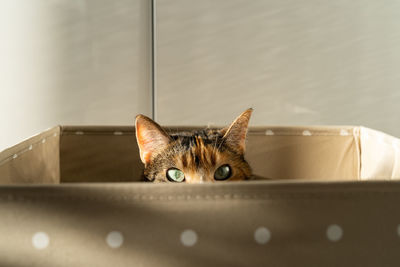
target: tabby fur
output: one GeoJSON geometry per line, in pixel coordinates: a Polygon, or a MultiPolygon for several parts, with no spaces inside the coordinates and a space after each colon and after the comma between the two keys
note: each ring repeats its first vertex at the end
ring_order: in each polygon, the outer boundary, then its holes
{"type": "Polygon", "coordinates": [[[141,159],[145,166],[144,175],[147,180],[155,182],[170,182],[167,178],[166,172],[171,168],[175,168],[183,171],[186,183],[217,182],[214,178],[214,173],[220,166],[229,165],[231,170],[231,176],[225,181],[232,181],[245,180],[251,178],[251,169],[244,157],[245,145],[248,123],[253,109],[249,109],[244,112],[228,127],[221,129],[214,129],[208,128],[191,132],[168,132],[151,119],[143,115],[136,116],[136,133],[137,141],[139,146],[141,159]]]}

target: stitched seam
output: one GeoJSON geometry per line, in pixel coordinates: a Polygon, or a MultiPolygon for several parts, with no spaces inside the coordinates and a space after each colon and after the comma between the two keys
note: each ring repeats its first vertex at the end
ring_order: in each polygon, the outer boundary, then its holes
{"type": "Polygon", "coordinates": [[[247,200],[300,200],[304,201],[317,200],[331,200],[335,199],[357,201],[369,199],[376,199],[377,196],[381,197],[394,196],[400,197],[400,192],[392,192],[385,191],[381,192],[361,192],[333,193],[328,193],[325,195],[314,194],[310,193],[304,194],[229,194],[200,195],[202,194],[160,195],[146,195],[140,194],[132,196],[108,196],[102,197],[72,196],[51,196],[37,195],[23,196],[15,194],[8,194],[5,196],[0,196],[0,202],[27,202],[49,200],[68,200],[72,201],[76,200],[87,201],[96,201],[100,202],[111,201],[123,202],[140,201],[184,201],[182,200],[191,201],[202,201],[247,200]]]}
{"type": "MultiPolygon", "coordinates": [[[[261,136],[266,136],[270,137],[279,136],[300,136],[309,138],[313,136],[334,136],[344,138],[348,138],[352,136],[350,135],[342,135],[338,132],[332,133],[316,132],[312,132],[311,130],[311,134],[312,135],[308,136],[303,135],[303,132],[276,132],[275,131],[273,135],[266,135],[264,130],[263,132],[257,131],[254,132],[248,131],[248,135],[261,136]]],[[[115,132],[119,132],[123,135],[135,135],[135,132],[129,131],[122,131],[118,130],[120,131],[99,132],[85,131],[64,131],[62,135],[76,136],[89,135],[96,135],[115,136],[115,132]]]]}
{"type": "Polygon", "coordinates": [[[0,167],[9,161],[13,160],[15,155],[18,157],[23,154],[29,151],[33,151],[35,147],[40,146],[38,145],[42,144],[43,140],[46,140],[51,137],[57,137],[58,133],[53,133],[48,135],[47,135],[42,138],[38,141],[34,143],[28,144],[30,145],[18,151],[12,155],[0,161],[0,167]],[[30,148],[31,145],[32,147],[32,149],[28,149],[30,148]]]}

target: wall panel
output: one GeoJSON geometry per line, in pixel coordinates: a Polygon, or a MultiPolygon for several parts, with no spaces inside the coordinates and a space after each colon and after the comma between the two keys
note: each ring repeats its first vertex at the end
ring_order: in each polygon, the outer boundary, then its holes
{"type": "Polygon", "coordinates": [[[0,149],[18,142],[22,139],[57,124],[133,124],[135,115],[140,112],[151,116],[151,2],[147,0],[121,0],[117,1],[99,0],[49,0],[1,0],[0,5],[0,124],[2,128],[0,138],[0,149]]]}
{"type": "Polygon", "coordinates": [[[399,136],[400,92],[399,87],[400,71],[400,2],[392,0],[383,2],[358,0],[354,1],[340,0],[336,1],[260,0],[249,1],[241,0],[157,0],[157,98],[158,118],[162,124],[225,124],[246,108],[255,107],[252,125],[361,124],[399,136]]]}

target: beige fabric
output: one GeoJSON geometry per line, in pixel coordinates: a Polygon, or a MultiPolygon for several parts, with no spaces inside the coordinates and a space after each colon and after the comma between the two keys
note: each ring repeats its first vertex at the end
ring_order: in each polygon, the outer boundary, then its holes
{"type": "Polygon", "coordinates": [[[259,127],[251,129],[248,136],[247,149],[246,156],[256,175],[267,177],[274,179],[295,179],[318,180],[357,180],[359,176],[360,157],[358,145],[358,138],[356,128],[348,127],[259,127]]]}
{"type": "MultiPolygon", "coordinates": [[[[246,156],[256,176],[274,179],[340,180],[359,180],[360,155],[356,127],[342,127],[254,127],[250,129],[248,135],[246,156]]],[[[61,182],[99,182],[136,181],[140,180],[143,167],[139,157],[138,147],[134,135],[134,129],[130,127],[107,127],[63,126],[60,148],[61,176],[61,182]]],[[[170,131],[183,130],[191,130],[199,127],[169,127],[170,131]]]]}
{"type": "Polygon", "coordinates": [[[60,160],[61,182],[107,182],[130,181],[140,181],[143,170],[143,165],[139,157],[139,152],[134,133],[134,127],[78,127],[64,126],[62,129],[62,136],[60,144],[60,160]]]}
{"type": "Polygon", "coordinates": [[[60,179],[59,145],[60,141],[60,127],[56,127],[34,136],[23,142],[1,152],[0,155],[0,184],[27,183],[35,184],[40,183],[59,183],[60,179]]]}
{"type": "MultiPolygon", "coordinates": [[[[0,239],[0,266],[38,267],[49,266],[67,267],[74,266],[118,267],[133,266],[185,267],[190,266],[343,266],[398,266],[400,262],[399,254],[400,242],[397,230],[400,219],[398,208],[400,201],[400,184],[396,182],[322,182],[254,182],[193,185],[179,185],[138,183],[116,184],[75,184],[71,185],[0,187],[0,212],[1,216],[0,239]],[[42,249],[33,247],[32,240],[37,232],[45,232],[49,238],[49,245],[42,249]],[[123,237],[123,244],[117,248],[110,247],[106,240],[109,232],[119,231],[123,237]],[[197,240],[193,246],[184,246],[180,238],[186,229],[196,232],[197,240]],[[265,245],[257,243],[255,237],[260,226],[268,229],[271,237],[265,245]]],[[[258,238],[264,240],[259,233],[258,238]]]]}
{"type": "Polygon", "coordinates": [[[179,267],[184,266],[394,266],[400,265],[400,217],[397,204],[400,200],[400,181],[360,181],[356,180],[390,179],[398,177],[398,139],[366,128],[354,127],[259,127],[250,129],[247,146],[247,155],[256,175],[262,179],[268,177],[275,180],[228,183],[187,185],[182,184],[122,183],[120,181],[139,181],[142,169],[132,127],[63,127],[54,128],[0,153],[0,212],[1,216],[0,239],[0,266],[94,266],[98,267],[121,266],[179,267]],[[31,185],[38,183],[61,183],[54,185],[31,185]],[[99,181],[120,183],[93,183],[99,181]]]}
{"type": "Polygon", "coordinates": [[[364,127],[360,127],[361,159],[361,180],[381,180],[400,179],[400,140],[381,132],[364,127]]]}
{"type": "MultiPolygon", "coordinates": [[[[254,174],[260,177],[275,179],[330,180],[358,180],[395,179],[400,178],[400,143],[399,139],[374,130],[363,127],[342,126],[332,127],[254,127],[250,128],[248,135],[246,157],[253,169],[254,174]]],[[[0,153],[0,183],[6,184],[13,183],[104,182],[140,181],[142,175],[143,165],[140,160],[133,127],[127,126],[61,126],[44,132],[0,153]]],[[[199,127],[169,127],[170,130],[191,130],[199,127]]]]}

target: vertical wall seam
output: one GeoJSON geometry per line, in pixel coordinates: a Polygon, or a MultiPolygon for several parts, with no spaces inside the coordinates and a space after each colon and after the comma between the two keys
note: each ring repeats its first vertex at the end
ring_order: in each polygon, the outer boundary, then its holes
{"type": "Polygon", "coordinates": [[[151,100],[152,118],[153,120],[157,120],[157,91],[156,70],[156,0],[151,0],[151,84],[152,82],[151,89],[151,100]]]}

